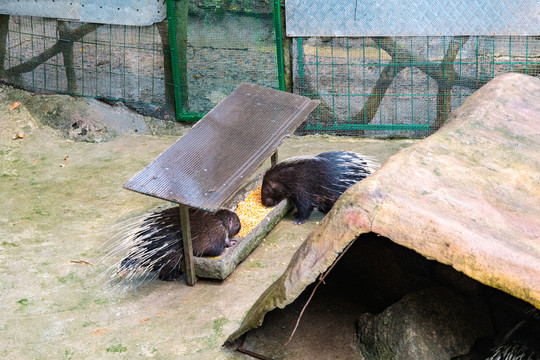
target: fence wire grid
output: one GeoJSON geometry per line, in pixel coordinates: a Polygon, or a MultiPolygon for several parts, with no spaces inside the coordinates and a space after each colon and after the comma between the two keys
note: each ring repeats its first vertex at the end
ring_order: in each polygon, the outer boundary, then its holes
{"type": "Polygon", "coordinates": [[[160,23],[144,27],[93,24],[34,17],[0,15],[0,77],[7,83],[38,92],[51,92],[92,97],[125,102],[145,115],[182,120],[196,120],[209,111],[243,82],[282,89],[320,100],[321,104],[298,130],[298,134],[325,133],[364,136],[399,137],[425,137],[443,124],[452,109],[456,108],[472,93],[494,77],[509,72],[518,72],[536,77],[540,72],[540,36],[520,36],[314,37],[286,38],[279,0],[193,0],[173,1],[167,0],[168,18],[160,23]]]}
{"type": "Polygon", "coordinates": [[[8,24],[2,78],[9,83],[37,92],[51,92],[123,101],[149,115],[165,115],[163,107],[168,104],[165,97],[165,86],[173,86],[171,78],[169,85],[165,82],[164,60],[171,55],[163,50],[162,38],[167,35],[166,27],[160,30],[161,23],[147,27],[137,27],[67,22],[45,18],[1,15],[8,24]]]}
{"type": "Polygon", "coordinates": [[[466,98],[494,77],[509,72],[516,72],[537,76],[540,71],[540,36],[468,36],[452,37],[438,36],[434,37],[313,38],[296,37],[294,47],[294,92],[303,95],[319,99],[322,103],[302,129],[302,133],[367,134],[373,136],[426,136],[444,123],[451,110],[459,107],[466,98]]]}

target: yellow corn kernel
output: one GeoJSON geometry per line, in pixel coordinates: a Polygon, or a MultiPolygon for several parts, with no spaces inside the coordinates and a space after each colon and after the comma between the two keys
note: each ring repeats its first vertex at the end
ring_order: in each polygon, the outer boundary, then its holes
{"type": "Polygon", "coordinates": [[[248,193],[245,199],[238,204],[236,211],[241,223],[241,229],[237,236],[243,238],[261,222],[274,208],[268,208],[263,205],[261,201],[261,186],[258,186],[256,189],[248,193]]]}

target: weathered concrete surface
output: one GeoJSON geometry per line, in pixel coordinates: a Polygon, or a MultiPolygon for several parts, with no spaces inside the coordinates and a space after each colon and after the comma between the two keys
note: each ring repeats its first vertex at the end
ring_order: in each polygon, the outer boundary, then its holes
{"type": "Polygon", "coordinates": [[[29,113],[35,120],[58,130],[66,137],[72,140],[90,142],[106,142],[118,136],[133,134],[149,135],[178,134],[187,131],[187,127],[180,126],[171,122],[157,121],[149,117],[145,117],[131,110],[120,102],[110,105],[92,98],[80,98],[63,95],[32,94],[24,91],[10,91],[13,96],[13,100],[22,103],[23,107],[14,113],[19,114],[22,108],[29,113]]]}
{"type": "MultiPolygon", "coordinates": [[[[292,216],[280,222],[266,238],[225,281],[202,280],[194,287],[187,287],[183,281],[170,283],[155,281],[139,287],[111,289],[103,275],[108,266],[99,262],[105,252],[100,246],[112,236],[111,227],[135,216],[147,213],[164,202],[125,190],[123,184],[178,139],[186,131],[183,127],[148,123],[152,133],[170,131],[174,136],[125,135],[100,143],[80,142],[66,139],[62,132],[43,125],[42,120],[51,109],[46,102],[56,100],[43,95],[36,99],[26,92],[0,86],[0,266],[0,359],[106,359],[110,358],[203,359],[239,358],[222,350],[221,344],[239,327],[246,312],[268,287],[283,273],[291,257],[316,224],[313,219],[300,227],[292,225],[292,216]],[[14,134],[25,132],[25,139],[13,140],[14,134]],[[10,107],[16,100],[23,104],[10,112],[10,107]]],[[[410,140],[384,141],[325,136],[292,137],[280,147],[280,157],[317,153],[329,150],[354,150],[375,156],[382,162],[402,148],[415,142],[410,140]]],[[[70,107],[84,106],[80,101],[66,96],[61,105],[63,113],[70,113],[70,107]]]]}
{"type": "Polygon", "coordinates": [[[250,311],[239,330],[230,339],[260,324],[266,312],[276,307],[283,307],[291,302],[321,273],[327,269],[349,242],[357,238],[359,234],[373,231],[439,262],[446,264],[487,285],[497,288],[540,307],[540,79],[516,74],[509,74],[495,79],[467,99],[461,107],[454,111],[449,122],[436,133],[391,157],[373,176],[359,183],[344,194],[331,211],[295,254],[286,271],[265,293],[250,311]]]}

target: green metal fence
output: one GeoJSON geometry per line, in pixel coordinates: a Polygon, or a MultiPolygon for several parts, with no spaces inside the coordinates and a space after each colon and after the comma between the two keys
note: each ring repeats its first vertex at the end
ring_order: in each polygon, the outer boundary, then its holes
{"type": "Polygon", "coordinates": [[[29,17],[0,15],[0,21],[8,31],[4,31],[3,44],[0,38],[0,48],[5,49],[5,53],[0,60],[0,73],[3,80],[20,87],[40,92],[52,92],[124,101],[148,115],[162,116],[166,114],[173,115],[172,107],[168,110],[165,88],[173,86],[172,79],[166,79],[164,63],[170,56],[162,45],[162,39],[167,37],[166,22],[147,27],[136,27],[67,22],[52,19],[29,17]]]}
{"type": "Polygon", "coordinates": [[[537,76],[540,71],[540,37],[469,36],[453,37],[432,37],[325,38],[297,38],[295,42],[294,92],[321,100],[322,104],[301,130],[302,133],[316,133],[360,134],[374,136],[405,136],[422,137],[440,127],[446,120],[451,110],[456,108],[472,93],[494,77],[509,72],[517,72],[537,76]]]}
{"type": "Polygon", "coordinates": [[[167,0],[167,10],[169,25],[169,36],[171,43],[172,62],[179,65],[173,69],[175,88],[177,118],[184,121],[195,120],[201,117],[235,89],[243,81],[274,88],[284,89],[280,20],[279,1],[241,0],[231,0],[215,1],[167,0]]]}
{"type": "Polygon", "coordinates": [[[198,120],[244,81],[275,88],[285,89],[279,70],[283,68],[282,58],[277,56],[280,41],[279,2],[254,0],[185,0],[175,1],[167,0],[168,19],[160,23],[145,27],[91,24],[32,17],[0,15],[0,77],[8,83],[38,92],[55,92],[124,102],[146,115],[174,118],[184,121],[198,120]]]}
{"type": "Polygon", "coordinates": [[[321,104],[299,130],[298,134],[323,133],[390,137],[394,136],[421,137],[428,135],[443,124],[452,109],[456,108],[473,92],[495,76],[511,71],[537,76],[540,72],[540,36],[380,37],[329,38],[313,37],[288,38],[284,35],[283,8],[279,0],[167,0],[167,19],[153,26],[141,27],[89,24],[41,18],[0,15],[0,77],[6,82],[35,91],[63,93],[122,101],[134,107],[145,115],[189,121],[199,119],[244,81],[293,92],[320,100],[321,104]]]}

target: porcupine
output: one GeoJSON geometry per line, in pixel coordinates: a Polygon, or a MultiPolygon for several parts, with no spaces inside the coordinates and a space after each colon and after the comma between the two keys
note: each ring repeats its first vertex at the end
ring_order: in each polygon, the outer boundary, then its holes
{"type": "Polygon", "coordinates": [[[273,206],[286,198],[292,201],[296,207],[297,213],[293,224],[302,224],[308,219],[313,209],[317,208],[324,213],[328,212],[344,191],[354,184],[372,174],[379,165],[371,158],[353,152],[341,151],[330,151],[314,156],[299,156],[286,159],[269,168],[263,178],[261,193],[262,203],[266,206],[273,206]]]}
{"type": "MultiPolygon", "coordinates": [[[[128,243],[129,250],[128,254],[121,262],[116,274],[122,277],[127,275],[134,276],[143,276],[153,272],[158,272],[159,279],[168,281],[178,280],[182,273],[181,266],[183,255],[183,244],[179,208],[174,207],[155,212],[144,218],[141,225],[133,235],[125,237],[123,241],[128,243]]],[[[234,212],[224,209],[219,210],[215,213],[189,208],[189,214],[193,252],[195,256],[217,256],[222,254],[225,248],[234,245],[232,238],[240,231],[241,226],[239,218],[234,212]]]]}
{"type": "Polygon", "coordinates": [[[494,349],[490,355],[486,360],[540,360],[540,310],[531,307],[525,314],[526,318],[521,321],[510,330],[506,334],[503,339],[502,344],[494,349]]]}

